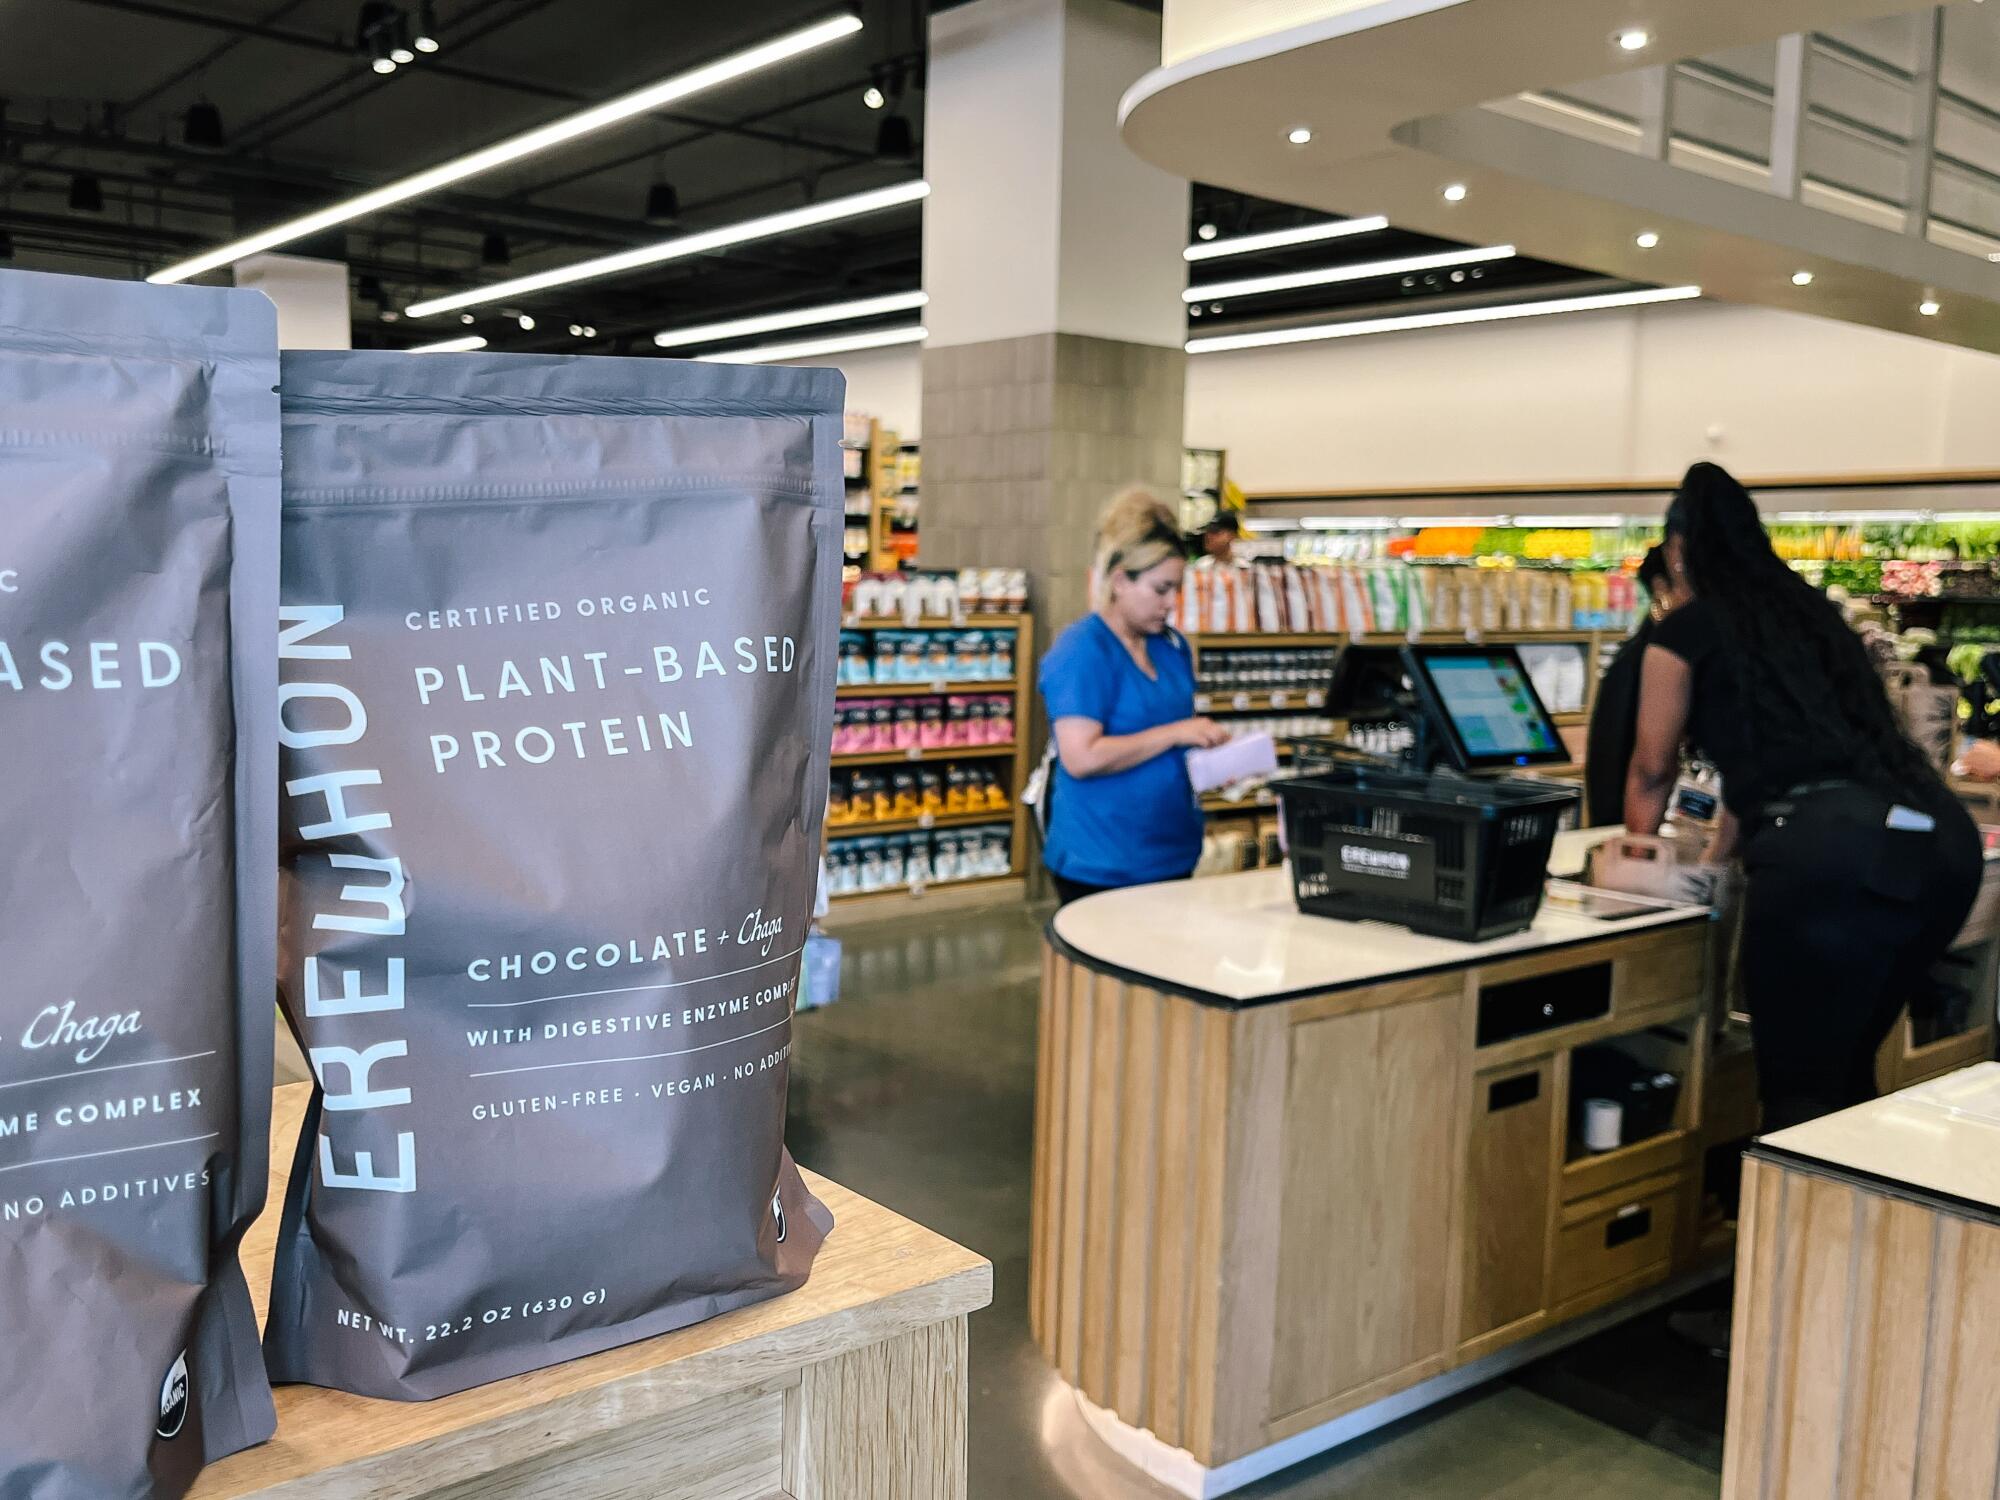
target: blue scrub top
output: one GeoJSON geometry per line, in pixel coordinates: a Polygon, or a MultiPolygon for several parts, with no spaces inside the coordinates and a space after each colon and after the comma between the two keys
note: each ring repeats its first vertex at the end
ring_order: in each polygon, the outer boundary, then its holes
{"type": "MultiPolygon", "coordinates": [[[[1069,880],[1097,886],[1123,886],[1187,877],[1200,859],[1203,819],[1187,773],[1184,751],[1176,747],[1125,771],[1084,779],[1073,778],[1056,763],[1045,860],[1051,870],[1069,880]]],[[[1094,613],[1064,630],[1040,665],[1039,684],[1049,718],[1080,717],[1097,721],[1107,735],[1129,735],[1189,717],[1194,713],[1194,668],[1188,643],[1170,631],[1146,639],[1146,650],[1156,678],[1142,672],[1109,626],[1094,613]]]]}

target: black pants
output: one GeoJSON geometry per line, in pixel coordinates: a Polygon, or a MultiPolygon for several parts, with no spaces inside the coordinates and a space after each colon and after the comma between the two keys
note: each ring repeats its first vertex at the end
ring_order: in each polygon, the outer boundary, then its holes
{"type": "Polygon", "coordinates": [[[1842,786],[1768,806],[1745,847],[1746,893],[1741,959],[1743,987],[1750,1006],[1765,1130],[1780,1129],[1875,1097],[1874,1057],[1904,1004],[1926,992],[1928,971],[1946,954],[1975,900],[1982,874],[1981,839],[1967,812],[1941,788],[1901,800],[1937,820],[1931,831],[1900,831],[1885,826],[1891,800],[1861,787],[1842,786]]]}

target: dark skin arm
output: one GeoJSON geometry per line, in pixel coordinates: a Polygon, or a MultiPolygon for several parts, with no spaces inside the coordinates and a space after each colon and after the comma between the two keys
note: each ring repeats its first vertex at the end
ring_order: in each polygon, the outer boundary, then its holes
{"type": "MultiPolygon", "coordinates": [[[[1680,749],[1686,737],[1692,692],[1692,670],[1682,658],[1658,645],[1648,646],[1642,665],[1641,688],[1634,749],[1627,778],[1625,798],[1625,824],[1629,832],[1650,835],[1659,832],[1678,774],[1680,749]]],[[[1714,862],[1727,858],[1735,846],[1739,826],[1733,814],[1725,811],[1718,820],[1716,837],[1707,857],[1714,862]]]]}
{"type": "Polygon", "coordinates": [[[1658,833],[1678,772],[1680,748],[1685,739],[1692,689],[1692,673],[1687,661],[1655,644],[1647,648],[1643,662],[1634,749],[1626,781],[1624,821],[1629,832],[1647,835],[1658,833]]]}

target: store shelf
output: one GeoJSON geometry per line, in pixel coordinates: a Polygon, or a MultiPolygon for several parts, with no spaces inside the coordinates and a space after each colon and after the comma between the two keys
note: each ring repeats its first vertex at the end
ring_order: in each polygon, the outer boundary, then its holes
{"type": "Polygon", "coordinates": [[[1011,678],[1000,680],[948,680],[876,684],[862,683],[847,683],[836,686],[837,698],[873,698],[923,696],[946,694],[964,695],[982,693],[993,695],[1013,695],[1020,686],[1018,679],[1011,678]]]}
{"type": "Polygon", "coordinates": [[[1233,799],[1217,794],[1205,794],[1199,800],[1204,812],[1211,815],[1224,815],[1275,811],[1279,804],[1276,795],[1266,789],[1240,799],[1233,799]]]}
{"type": "Polygon", "coordinates": [[[838,824],[826,823],[826,836],[830,840],[921,831],[937,828],[989,825],[1012,821],[1015,809],[1012,805],[999,809],[986,809],[975,812],[939,813],[900,819],[838,824]]]}
{"type": "Polygon", "coordinates": [[[832,897],[830,914],[818,920],[821,926],[833,931],[916,915],[1017,904],[1026,900],[1028,882],[1020,873],[928,885],[920,895],[905,888],[832,897]]]}
{"type": "Polygon", "coordinates": [[[1552,712],[1551,717],[1558,727],[1584,726],[1588,724],[1591,715],[1586,711],[1568,711],[1552,712]]]}
{"type": "Polygon", "coordinates": [[[844,614],[841,623],[841,629],[853,631],[874,629],[895,630],[944,629],[986,629],[1019,628],[1028,616],[1024,613],[996,613],[970,614],[958,621],[949,617],[923,616],[911,621],[898,617],[863,617],[844,614]]]}
{"type": "Polygon", "coordinates": [[[1253,691],[1229,689],[1198,691],[1194,700],[1196,714],[1231,712],[1306,710],[1316,710],[1325,707],[1325,690],[1317,688],[1311,689],[1294,688],[1253,691]]]}
{"type": "MultiPolygon", "coordinates": [[[[1407,632],[1368,632],[1357,634],[1340,632],[1277,633],[1200,633],[1188,637],[1196,646],[1215,649],[1254,649],[1273,646],[1318,647],[1352,644],[1371,645],[1401,645],[1413,641],[1407,632]]],[[[1413,639],[1420,644],[1589,644],[1599,636],[1613,632],[1571,629],[1555,630],[1438,631],[1421,633],[1413,639]]]]}
{"type": "Polygon", "coordinates": [[[833,767],[859,767],[929,761],[938,762],[960,759],[1012,757],[1016,751],[1016,745],[1011,743],[997,744],[834,754],[831,762],[833,767]]]}

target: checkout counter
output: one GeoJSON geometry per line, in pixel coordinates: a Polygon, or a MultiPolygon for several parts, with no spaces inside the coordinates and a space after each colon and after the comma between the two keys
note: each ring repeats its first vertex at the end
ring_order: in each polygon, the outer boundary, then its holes
{"type": "Polygon", "coordinates": [[[1988,1063],[1762,1138],[1746,1158],[1723,1486],[1724,1500],[1759,1500],[1766,1495],[1987,1497],[2000,1492],[2000,1064],[1988,1063]]]}
{"type": "MultiPolygon", "coordinates": [[[[1754,1133],[1758,1112],[1747,1028],[1728,1020],[1709,909],[1630,900],[1557,880],[1528,928],[1475,942],[1301,913],[1286,868],[1104,892],[1058,910],[1046,932],[1040,1012],[1030,1289],[1031,1332],[1105,1443],[1173,1490],[1200,1498],[1224,1494],[1727,1273],[1736,1235],[1725,1209],[1737,1165],[1725,1147],[1754,1133]],[[1610,1139],[1583,1117],[1609,1066],[1678,1082],[1610,1139]]],[[[2000,890],[1990,880],[1960,945],[1984,998],[1954,1035],[1938,1037],[1902,1021],[1883,1052],[1890,1087],[1991,1054],[2000,890]]],[[[1599,830],[1557,837],[1550,869],[1577,870],[1599,830]]]]}

